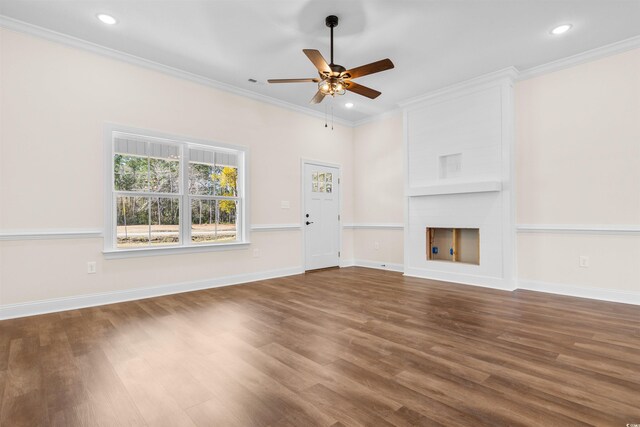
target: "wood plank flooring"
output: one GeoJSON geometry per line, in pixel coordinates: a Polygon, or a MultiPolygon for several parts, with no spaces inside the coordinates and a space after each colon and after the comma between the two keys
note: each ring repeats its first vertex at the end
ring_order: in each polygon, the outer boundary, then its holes
{"type": "Polygon", "coordinates": [[[507,292],[404,277],[396,273],[349,267],[241,285],[0,322],[0,425],[5,426],[267,426],[338,426],[361,425],[384,426],[501,426],[620,426],[640,422],[640,307],[523,291],[507,292]]]}

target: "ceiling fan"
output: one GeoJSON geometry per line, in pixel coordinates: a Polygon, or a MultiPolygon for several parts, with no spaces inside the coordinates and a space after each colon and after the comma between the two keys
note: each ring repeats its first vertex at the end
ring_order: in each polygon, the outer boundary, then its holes
{"type": "Polygon", "coordinates": [[[325,18],[326,26],[330,28],[331,34],[331,62],[328,64],[319,51],[312,49],[303,49],[304,54],[308,57],[318,70],[319,77],[313,78],[283,79],[269,79],[268,83],[292,83],[311,82],[318,83],[318,90],[314,97],[310,101],[311,104],[321,103],[325,96],[343,95],[348,91],[373,99],[379,96],[381,92],[356,83],[352,79],[394,68],[394,64],[388,58],[347,70],[346,68],[333,62],[333,30],[338,24],[338,17],[334,15],[330,15],[325,18]]]}

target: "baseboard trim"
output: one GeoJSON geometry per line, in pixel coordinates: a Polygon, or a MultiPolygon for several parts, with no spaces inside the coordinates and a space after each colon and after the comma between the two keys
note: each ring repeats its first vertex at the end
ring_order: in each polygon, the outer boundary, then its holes
{"type": "Polygon", "coordinates": [[[299,266],[275,270],[222,277],[199,281],[187,282],[150,287],[66,297],[15,304],[0,305],[0,320],[16,318],[70,310],[130,301],[213,288],[228,286],[263,280],[300,274],[304,273],[303,267],[299,266]]]}
{"type": "Polygon", "coordinates": [[[404,272],[404,268],[403,264],[375,261],[367,260],[355,259],[351,261],[351,266],[363,267],[384,270],[399,272],[404,272]]]}
{"type": "MultiPolygon", "coordinates": [[[[223,277],[200,281],[187,282],[151,287],[67,297],[5,305],[0,305],[0,320],[24,317],[124,302],[213,288],[242,284],[251,282],[295,275],[305,273],[302,266],[282,269],[223,277]]],[[[633,292],[586,287],[582,286],[521,279],[517,281],[517,288],[510,288],[494,280],[487,281],[486,277],[475,277],[480,281],[470,282],[474,276],[466,275],[442,275],[417,269],[409,269],[405,272],[402,264],[353,259],[341,261],[340,267],[350,267],[354,266],[400,272],[404,272],[405,276],[511,291],[519,289],[611,302],[640,305],[640,292],[633,292]]]]}
{"type": "Polygon", "coordinates": [[[640,292],[632,292],[617,290],[587,287],[575,285],[520,279],[518,282],[518,289],[576,297],[605,301],[637,305],[640,305],[640,292]]]}
{"type": "Polygon", "coordinates": [[[497,277],[475,275],[471,274],[446,272],[416,268],[405,268],[404,275],[406,276],[440,281],[453,283],[474,286],[489,288],[508,291],[512,291],[517,288],[507,280],[497,277]]]}

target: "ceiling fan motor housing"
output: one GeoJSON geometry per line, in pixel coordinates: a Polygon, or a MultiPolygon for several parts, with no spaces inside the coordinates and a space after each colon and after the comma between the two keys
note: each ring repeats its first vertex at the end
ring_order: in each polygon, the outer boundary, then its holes
{"type": "Polygon", "coordinates": [[[329,15],[331,16],[327,16],[325,20],[326,26],[330,28],[333,28],[338,26],[338,17],[334,15],[329,15]]]}

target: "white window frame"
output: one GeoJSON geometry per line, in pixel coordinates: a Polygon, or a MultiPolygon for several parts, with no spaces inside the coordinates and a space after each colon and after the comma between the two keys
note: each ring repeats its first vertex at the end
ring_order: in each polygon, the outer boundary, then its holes
{"type": "Polygon", "coordinates": [[[104,256],[109,259],[197,252],[245,249],[249,247],[249,229],[248,166],[249,151],[246,147],[172,135],[152,131],[109,124],[105,126],[104,143],[105,170],[104,203],[105,224],[104,229],[104,256]],[[180,146],[181,171],[180,190],[176,193],[126,192],[114,190],[114,181],[113,160],[115,153],[114,145],[115,136],[122,134],[144,139],[152,142],[167,143],[180,146]],[[116,195],[151,197],[176,197],[180,204],[180,237],[179,244],[133,248],[117,248],[116,213],[116,195]],[[189,160],[188,154],[189,148],[234,152],[237,156],[238,160],[237,197],[220,196],[194,195],[188,193],[189,160]],[[227,200],[232,199],[238,201],[237,220],[237,240],[233,242],[219,243],[191,243],[191,201],[196,199],[213,200],[227,200]]]}

